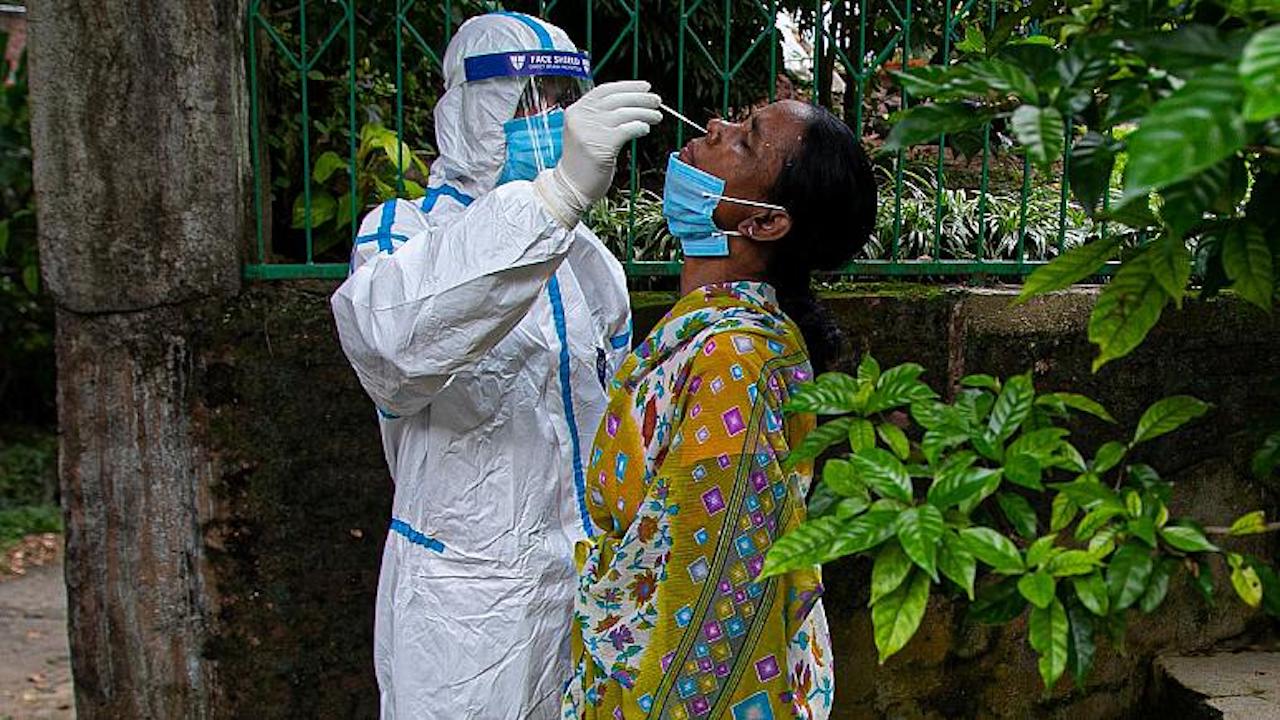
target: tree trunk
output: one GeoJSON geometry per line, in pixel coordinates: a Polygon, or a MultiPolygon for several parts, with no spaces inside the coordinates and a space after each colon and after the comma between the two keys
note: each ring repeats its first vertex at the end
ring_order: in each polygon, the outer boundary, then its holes
{"type": "Polygon", "coordinates": [[[66,575],[69,593],[69,626],[79,718],[203,718],[216,708],[215,668],[203,656],[214,604],[206,586],[202,525],[209,515],[206,487],[214,473],[213,460],[203,447],[189,396],[193,318],[204,317],[239,288],[239,252],[248,224],[247,102],[242,59],[244,0],[33,0],[29,3],[32,130],[42,272],[57,305],[59,466],[67,531],[66,575]]]}

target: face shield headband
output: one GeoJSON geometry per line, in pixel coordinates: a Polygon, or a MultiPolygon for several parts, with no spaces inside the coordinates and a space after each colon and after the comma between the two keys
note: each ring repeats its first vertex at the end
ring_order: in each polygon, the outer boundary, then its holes
{"type": "Polygon", "coordinates": [[[527,85],[513,112],[514,117],[503,125],[505,144],[505,160],[496,185],[502,185],[515,180],[532,180],[539,172],[558,164],[562,148],[563,110],[591,87],[590,62],[585,54],[565,51],[541,50],[498,53],[471,57],[464,60],[467,82],[480,82],[502,78],[522,79],[527,85]]]}

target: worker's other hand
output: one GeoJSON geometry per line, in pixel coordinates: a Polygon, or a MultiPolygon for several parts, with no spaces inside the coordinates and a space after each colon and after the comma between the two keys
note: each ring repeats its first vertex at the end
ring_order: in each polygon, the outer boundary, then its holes
{"type": "Polygon", "coordinates": [[[643,81],[620,81],[600,85],[592,89],[566,110],[562,154],[557,166],[540,174],[535,184],[544,201],[559,221],[567,227],[576,225],[580,217],[592,203],[604,197],[612,182],[619,152],[626,143],[649,133],[651,126],[661,121],[659,96],[650,92],[650,83],[643,81]]]}

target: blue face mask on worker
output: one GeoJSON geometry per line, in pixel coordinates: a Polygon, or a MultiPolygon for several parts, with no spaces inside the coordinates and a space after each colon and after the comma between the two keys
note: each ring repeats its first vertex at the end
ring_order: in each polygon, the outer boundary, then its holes
{"type": "Polygon", "coordinates": [[[503,124],[506,141],[506,160],[496,184],[500,185],[516,180],[533,180],[540,171],[556,166],[561,156],[564,119],[563,109],[555,108],[548,111],[514,119],[503,124]]]}
{"type": "Polygon", "coordinates": [[[736,231],[722,230],[716,225],[712,214],[720,201],[734,202],[764,209],[786,210],[778,205],[723,196],[725,181],[680,160],[675,152],[669,158],[664,186],[663,213],[670,233],[679,240],[685,257],[726,257],[730,254],[727,237],[731,235],[742,235],[736,231]]]}

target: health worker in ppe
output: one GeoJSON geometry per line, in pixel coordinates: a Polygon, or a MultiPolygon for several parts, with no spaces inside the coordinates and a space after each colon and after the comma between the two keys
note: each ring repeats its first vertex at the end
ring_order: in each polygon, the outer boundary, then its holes
{"type": "Polygon", "coordinates": [[[568,675],[568,639],[574,587],[573,544],[592,532],[583,494],[586,450],[606,403],[605,384],[629,349],[630,313],[621,265],[579,220],[589,204],[603,197],[612,182],[619,150],[660,120],[659,100],[644,82],[613,82],[592,88],[589,62],[560,29],[524,14],[496,13],[471,19],[460,27],[443,56],[446,90],[435,110],[438,157],[432,164],[426,196],[420,200],[390,200],[365,218],[353,252],[351,274],[331,299],[343,349],[378,411],[385,453],[396,487],[378,590],[374,659],[384,718],[554,718],[568,675]]]}

